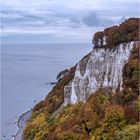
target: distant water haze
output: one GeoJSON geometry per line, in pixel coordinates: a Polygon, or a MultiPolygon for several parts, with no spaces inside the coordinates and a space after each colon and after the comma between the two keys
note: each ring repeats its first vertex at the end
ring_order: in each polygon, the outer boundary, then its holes
{"type": "Polygon", "coordinates": [[[16,134],[17,130],[16,124],[18,119],[20,115],[30,109],[39,101],[45,98],[45,97],[51,89],[52,87],[51,85],[47,85],[44,83],[52,82],[56,81],[56,77],[59,72],[65,69],[75,65],[81,58],[92,50],[92,44],[48,44],[50,45],[44,44],[38,44],[34,45],[28,44],[7,44],[1,46],[1,67],[2,65],[1,73],[2,81],[1,88],[2,96],[1,94],[2,102],[2,109],[1,107],[2,113],[2,123],[1,130],[2,128],[1,139],[4,140],[8,140],[12,139],[12,136],[16,134]]]}

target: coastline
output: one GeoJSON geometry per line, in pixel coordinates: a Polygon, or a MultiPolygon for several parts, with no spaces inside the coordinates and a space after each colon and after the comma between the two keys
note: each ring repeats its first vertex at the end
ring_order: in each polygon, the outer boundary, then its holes
{"type": "Polygon", "coordinates": [[[22,114],[19,118],[17,123],[18,131],[16,135],[15,136],[14,140],[23,140],[23,130],[25,126],[26,123],[31,116],[32,110],[30,110],[22,114]]]}

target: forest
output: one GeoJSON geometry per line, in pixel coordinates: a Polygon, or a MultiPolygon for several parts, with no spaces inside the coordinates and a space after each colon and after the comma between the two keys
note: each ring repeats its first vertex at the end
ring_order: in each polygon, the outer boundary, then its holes
{"type": "MultiPolygon", "coordinates": [[[[75,104],[69,104],[62,109],[59,113],[55,114],[53,113],[58,109],[59,109],[64,102],[64,86],[66,85],[73,79],[76,66],[72,67],[64,77],[58,81],[58,83],[46,97],[47,98],[40,102],[33,108],[32,116],[29,121],[28,121],[24,130],[24,139],[27,140],[139,140],[139,131],[140,127],[139,122],[140,101],[139,90],[139,51],[140,45],[138,45],[133,48],[131,57],[129,58],[129,62],[124,66],[123,71],[123,91],[114,91],[108,88],[104,88],[100,89],[90,96],[86,102],[79,102],[75,104]]],[[[139,29],[138,24],[140,20],[136,18],[132,18],[127,20],[118,26],[114,26],[106,29],[102,32],[96,32],[93,39],[93,43],[95,47],[104,47],[112,49],[120,43],[123,43],[131,41],[138,41],[139,29]],[[106,43],[103,42],[106,40],[106,43]]]]}
{"type": "Polygon", "coordinates": [[[103,31],[98,32],[94,34],[92,41],[93,44],[95,48],[105,47],[106,48],[112,48],[120,44],[120,43],[124,43],[132,41],[138,41],[139,39],[139,18],[130,18],[126,20],[118,26],[114,26],[107,28],[103,31]]]}

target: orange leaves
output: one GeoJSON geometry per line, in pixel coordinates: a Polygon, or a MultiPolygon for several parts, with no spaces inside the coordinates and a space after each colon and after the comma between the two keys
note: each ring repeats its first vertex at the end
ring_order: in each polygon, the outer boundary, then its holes
{"type": "Polygon", "coordinates": [[[105,121],[110,120],[118,119],[119,120],[124,118],[124,108],[122,106],[118,105],[109,105],[109,106],[105,108],[105,121]]]}
{"type": "Polygon", "coordinates": [[[131,18],[127,20],[118,26],[114,26],[107,28],[102,32],[98,32],[94,34],[92,42],[94,45],[94,46],[99,48],[100,47],[112,48],[121,43],[125,43],[131,41],[138,41],[139,39],[139,21],[140,19],[138,18],[131,18]],[[105,46],[103,45],[104,35],[106,38],[106,44],[105,46]]]}
{"type": "Polygon", "coordinates": [[[131,87],[131,95],[128,101],[131,102],[138,97],[139,93],[139,82],[140,84],[139,77],[139,49],[140,45],[135,45],[134,49],[132,50],[132,54],[129,59],[129,62],[124,66],[123,73],[123,82],[124,94],[128,94],[128,88],[131,87]]]}
{"type": "Polygon", "coordinates": [[[64,101],[64,86],[68,84],[70,81],[71,80],[73,79],[75,70],[75,66],[70,69],[68,74],[63,77],[63,78],[59,80],[57,84],[53,89],[47,96],[45,100],[40,102],[35,106],[33,110],[34,112],[36,111],[45,112],[49,112],[50,114],[59,108],[64,101]]]}
{"type": "Polygon", "coordinates": [[[126,106],[124,107],[125,119],[130,122],[134,122],[139,120],[139,118],[138,114],[135,109],[134,106],[130,105],[132,106],[128,105],[130,106],[126,106]]]}
{"type": "Polygon", "coordinates": [[[104,37],[103,39],[104,35],[104,32],[99,32],[95,33],[92,41],[95,47],[103,47],[103,41],[104,37]]]}
{"type": "MultiPolygon", "coordinates": [[[[49,140],[56,140],[65,139],[71,140],[69,139],[75,140],[79,140],[83,139],[87,140],[94,139],[111,139],[118,132],[122,130],[131,123],[135,124],[137,120],[136,118],[138,106],[138,100],[135,104],[127,106],[122,106],[118,104],[120,103],[114,102],[110,102],[110,99],[105,95],[110,93],[111,95],[110,91],[104,90],[100,90],[95,93],[96,94],[91,95],[86,103],[79,102],[79,103],[67,105],[60,113],[59,116],[53,118],[48,113],[48,117],[47,118],[47,114],[44,114],[37,112],[37,114],[33,120],[27,124],[25,134],[26,138],[29,138],[33,140],[35,139],[42,138],[42,140],[48,139],[49,140]]],[[[116,94],[114,96],[110,96],[111,100],[115,100],[112,98],[115,98],[116,94]]]]}
{"type": "Polygon", "coordinates": [[[125,123],[124,108],[122,106],[118,105],[111,105],[105,108],[105,117],[103,123],[104,121],[104,129],[107,130],[114,128],[115,129],[121,129],[125,124],[125,123]]]}

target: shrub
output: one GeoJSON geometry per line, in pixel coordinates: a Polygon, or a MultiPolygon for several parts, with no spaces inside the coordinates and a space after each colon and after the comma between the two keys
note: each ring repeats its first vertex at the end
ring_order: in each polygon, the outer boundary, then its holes
{"type": "Polygon", "coordinates": [[[138,140],[139,138],[139,129],[140,129],[139,125],[129,125],[127,126],[123,129],[116,132],[115,133],[114,138],[113,136],[112,140],[138,140]]]}

